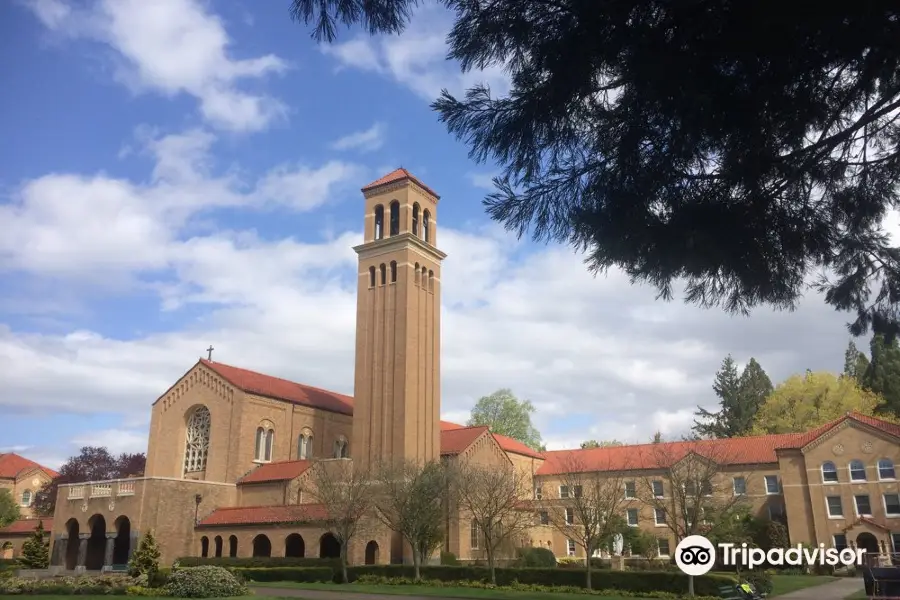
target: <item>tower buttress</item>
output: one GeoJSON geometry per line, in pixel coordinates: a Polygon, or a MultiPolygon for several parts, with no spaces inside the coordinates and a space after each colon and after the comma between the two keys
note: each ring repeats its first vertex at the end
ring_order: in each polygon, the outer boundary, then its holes
{"type": "Polygon", "coordinates": [[[447,256],[436,247],[438,195],[401,167],[361,189],[365,199],[364,243],[354,248],[359,257],[353,428],[351,452],[354,462],[370,469],[382,461],[406,460],[422,462],[440,459],[440,284],[441,262],[447,256]]]}

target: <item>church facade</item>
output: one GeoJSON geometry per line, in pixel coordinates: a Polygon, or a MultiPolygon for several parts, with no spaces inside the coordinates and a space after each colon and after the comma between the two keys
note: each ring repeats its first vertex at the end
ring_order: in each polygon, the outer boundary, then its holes
{"type": "MultiPolygon", "coordinates": [[[[126,563],[142,534],[152,530],[160,543],[163,564],[182,556],[336,556],[337,542],[320,523],[324,509],[301,492],[315,461],[349,461],[366,467],[385,459],[476,461],[513,466],[526,472],[533,482],[532,499],[556,498],[564,502],[569,493],[561,483],[573,456],[589,469],[623,478],[622,513],[630,525],[652,532],[658,540],[658,556],[666,558],[678,542],[652,508],[629,494],[628,481],[658,473],[665,494],[665,468],[635,458],[661,452],[673,458],[727,456],[717,476],[732,493],[746,495],[758,514],[787,521],[792,543],[860,544],[878,551],[892,551],[900,542],[900,494],[893,466],[900,458],[900,427],[868,417],[852,414],[806,434],[720,440],[697,445],[684,442],[540,453],[484,427],[467,427],[440,420],[440,322],[441,264],[446,255],[438,249],[438,195],[404,169],[398,169],[363,188],[364,242],[355,248],[359,257],[355,379],[352,397],[202,358],[152,404],[146,472],[140,478],[61,485],[52,524],[51,564],[63,570],[97,570],[126,563]]],[[[384,564],[408,558],[387,530],[357,540],[350,548],[350,563],[384,564]]],[[[447,515],[445,550],[466,561],[484,558],[480,539],[463,515],[447,515]]],[[[521,543],[549,548],[558,556],[583,556],[583,551],[535,512],[535,525],[521,543]]]]}

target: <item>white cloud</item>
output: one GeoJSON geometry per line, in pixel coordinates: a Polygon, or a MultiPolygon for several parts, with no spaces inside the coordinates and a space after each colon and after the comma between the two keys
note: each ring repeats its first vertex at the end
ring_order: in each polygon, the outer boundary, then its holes
{"type": "Polygon", "coordinates": [[[385,141],[386,131],[386,125],[383,123],[376,123],[366,130],[352,133],[338,139],[329,146],[333,149],[341,151],[354,149],[363,152],[368,152],[376,150],[382,147],[385,141]]]}
{"type": "Polygon", "coordinates": [[[322,52],[338,61],[338,71],[349,68],[376,73],[390,78],[409,89],[429,102],[436,99],[443,88],[458,96],[477,83],[486,83],[496,95],[504,95],[510,90],[509,79],[500,67],[492,67],[482,71],[478,70],[462,73],[457,62],[446,60],[447,52],[446,37],[452,26],[452,15],[438,5],[427,5],[415,14],[412,22],[403,34],[398,36],[358,37],[347,41],[322,46],[322,52]]]}
{"type": "Polygon", "coordinates": [[[111,454],[116,455],[123,453],[142,453],[147,451],[147,433],[143,431],[131,431],[114,429],[84,432],[71,441],[78,446],[94,446],[105,447],[111,454]]]}
{"type": "Polygon", "coordinates": [[[467,174],[468,181],[473,187],[492,192],[496,190],[496,189],[493,183],[493,178],[496,177],[496,173],[471,173],[467,174]]]}
{"type": "Polygon", "coordinates": [[[118,80],[136,93],[151,91],[168,96],[188,94],[199,100],[201,116],[215,127],[235,131],[255,131],[265,128],[273,121],[286,116],[286,105],[272,96],[240,90],[241,79],[258,79],[285,71],[288,65],[280,58],[272,54],[240,60],[229,56],[230,39],[222,21],[197,0],[91,0],[86,8],[77,8],[62,0],[31,0],[29,4],[33,12],[48,29],[68,37],[89,39],[105,44],[115,52],[113,57],[118,80]]]}

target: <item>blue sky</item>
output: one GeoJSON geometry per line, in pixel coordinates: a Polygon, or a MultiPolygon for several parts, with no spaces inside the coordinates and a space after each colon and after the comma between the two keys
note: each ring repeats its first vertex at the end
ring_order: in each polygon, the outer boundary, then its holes
{"type": "Polygon", "coordinates": [[[428,105],[444,86],[457,95],[481,80],[503,95],[508,83],[501,70],[465,74],[443,56],[450,15],[435,7],[420,10],[407,34],[373,39],[345,30],[331,47],[313,43],[308,28],[289,20],[287,0],[269,2],[176,0],[17,0],[0,4],[0,62],[5,93],[0,96],[0,219],[5,233],[0,243],[0,417],[0,444],[54,467],[82,444],[103,444],[115,451],[143,451],[151,403],[213,343],[216,360],[352,394],[355,262],[351,246],[361,240],[362,185],[401,165],[442,194],[438,218],[441,248],[448,253],[443,280],[443,409],[446,418],[462,421],[477,398],[505,386],[537,405],[536,423],[551,447],[572,446],[590,437],[644,440],[658,428],[673,435],[684,430],[696,405],[715,403],[710,387],[716,367],[729,351],[742,363],[754,355],[776,380],[804,369],[840,369],[846,339],[844,320],[813,296],[793,315],[758,310],[751,318],[736,318],[675,303],[656,303],[653,290],[630,286],[619,272],[593,279],[572,250],[517,241],[488,220],[480,206],[496,167],[469,161],[466,148],[448,134],[428,105]]]}

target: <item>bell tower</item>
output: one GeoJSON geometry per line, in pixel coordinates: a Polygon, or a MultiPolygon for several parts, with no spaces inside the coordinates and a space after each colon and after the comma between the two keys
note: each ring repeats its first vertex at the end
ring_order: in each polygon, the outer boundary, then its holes
{"type": "Polygon", "coordinates": [[[437,194],[401,167],[361,189],[365,199],[364,243],[354,248],[359,258],[353,428],[351,450],[354,463],[372,467],[381,461],[410,460],[421,462],[440,459],[440,284],[441,262],[447,256],[437,248],[437,194]]]}

